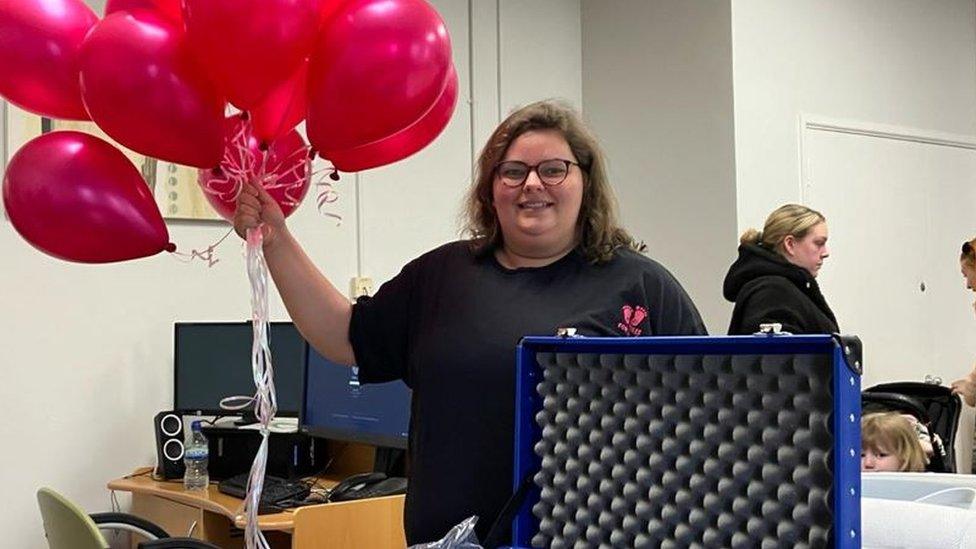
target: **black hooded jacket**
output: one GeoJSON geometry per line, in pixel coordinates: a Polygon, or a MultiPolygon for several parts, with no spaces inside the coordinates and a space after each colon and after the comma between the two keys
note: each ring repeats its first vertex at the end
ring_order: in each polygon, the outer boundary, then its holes
{"type": "Polygon", "coordinates": [[[739,257],[731,266],[724,281],[723,290],[724,298],[735,303],[728,335],[746,335],[756,333],[762,323],[781,323],[782,330],[795,334],[815,334],[834,333],[839,331],[836,319],[824,298],[814,277],[806,270],[789,262],[777,253],[757,245],[745,244],[739,246],[739,257]]]}

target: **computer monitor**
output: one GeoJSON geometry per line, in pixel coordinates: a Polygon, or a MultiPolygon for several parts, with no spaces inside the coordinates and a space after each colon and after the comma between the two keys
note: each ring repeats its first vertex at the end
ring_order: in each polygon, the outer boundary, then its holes
{"type": "MultiPolygon", "coordinates": [[[[251,364],[253,333],[251,322],[177,322],[174,328],[174,361],[175,369],[174,410],[188,414],[207,415],[253,412],[253,406],[235,413],[222,410],[219,404],[223,398],[231,396],[253,396],[256,391],[251,364]]],[[[291,322],[271,322],[269,326],[269,340],[279,416],[298,417],[301,405],[305,341],[291,322]]]]}
{"type": "Polygon", "coordinates": [[[409,426],[411,391],[401,380],[379,384],[359,384],[358,369],[334,363],[323,357],[310,346],[306,344],[306,350],[304,395],[299,423],[302,431],[310,435],[336,440],[365,443],[381,447],[406,449],[409,426]]]}

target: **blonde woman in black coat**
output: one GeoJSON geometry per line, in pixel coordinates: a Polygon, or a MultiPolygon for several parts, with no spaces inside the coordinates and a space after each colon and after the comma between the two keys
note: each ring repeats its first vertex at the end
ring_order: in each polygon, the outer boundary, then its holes
{"type": "Polygon", "coordinates": [[[829,253],[827,245],[828,235],[826,220],[821,213],[801,205],[787,204],[773,211],[767,219],[761,232],[751,228],[741,235],[738,259],[731,265],[724,282],[723,292],[726,299],[735,303],[728,334],[733,335],[747,335],[759,331],[760,324],[779,323],[784,331],[796,334],[834,333],[839,330],[836,319],[820,290],[816,277],[829,253]]]}

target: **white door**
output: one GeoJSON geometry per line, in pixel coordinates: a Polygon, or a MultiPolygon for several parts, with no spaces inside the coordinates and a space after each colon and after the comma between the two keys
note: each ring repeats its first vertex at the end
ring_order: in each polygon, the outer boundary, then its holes
{"type": "Polygon", "coordinates": [[[976,359],[976,311],[972,308],[976,295],[966,290],[958,262],[962,241],[976,236],[976,151],[944,147],[929,147],[934,151],[929,157],[928,178],[925,182],[929,207],[929,219],[925,277],[927,288],[925,301],[932,340],[932,363],[948,382],[959,377],[971,370],[976,359]]]}
{"type": "Polygon", "coordinates": [[[975,356],[973,345],[976,335],[976,323],[958,272],[958,249],[965,235],[976,232],[976,151],[894,139],[807,129],[804,136],[804,159],[807,170],[805,202],[824,213],[828,220],[832,253],[820,275],[821,286],[844,332],[858,334],[865,344],[865,386],[889,380],[920,380],[927,374],[937,375],[948,381],[966,372],[975,356]]]}

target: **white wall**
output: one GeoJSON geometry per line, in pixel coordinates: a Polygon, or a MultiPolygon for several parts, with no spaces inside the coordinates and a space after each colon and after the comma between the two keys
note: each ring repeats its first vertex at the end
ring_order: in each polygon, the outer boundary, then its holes
{"type": "MultiPolygon", "coordinates": [[[[0,398],[11,417],[0,426],[0,440],[6,441],[0,476],[8,509],[0,519],[6,547],[46,547],[33,493],[44,484],[59,490],[91,512],[108,510],[111,502],[104,483],[154,461],[154,444],[150,423],[155,413],[172,405],[172,323],[185,320],[242,320],[249,317],[249,293],[238,240],[232,236],[217,249],[220,261],[210,269],[200,262],[182,263],[167,254],[115,265],[78,265],[51,259],[30,247],[3,217],[0,221],[0,335],[7,378],[0,386],[0,398]]],[[[377,285],[394,274],[405,261],[438,244],[457,237],[456,214],[460,199],[471,178],[472,155],[503,114],[516,105],[556,95],[580,104],[579,4],[575,1],[531,1],[434,0],[451,32],[461,92],[456,112],[446,132],[425,151],[395,166],[343,177],[337,186],[341,199],[329,209],[343,216],[341,226],[316,211],[313,191],[288,224],[322,270],[343,290],[357,273],[373,277],[377,285]],[[541,19],[559,24],[560,39],[553,40],[525,29],[526,22],[541,19]],[[539,79],[539,67],[548,67],[551,77],[539,79]]],[[[169,222],[170,238],[184,251],[207,248],[227,232],[227,225],[169,222]]],[[[273,319],[288,318],[276,294],[271,294],[273,319]]]]}
{"type": "Polygon", "coordinates": [[[499,88],[501,112],[503,117],[516,108],[539,99],[561,98],[576,106],[581,107],[581,20],[579,0],[502,0],[499,5],[500,36],[499,88]]]}
{"type": "Polygon", "coordinates": [[[584,113],[605,146],[609,158],[611,179],[620,200],[623,226],[649,245],[649,254],[669,267],[693,298],[712,334],[723,334],[727,329],[731,308],[721,295],[722,278],[736,251],[730,242],[735,226],[735,189],[733,155],[731,42],[728,4],[723,2],[617,1],[584,0],[582,7],[584,113]]]}
{"type": "Polygon", "coordinates": [[[803,113],[972,136],[976,127],[976,63],[974,59],[974,3],[970,0],[917,1],[913,0],[733,0],[732,5],[737,200],[739,230],[762,224],[769,211],[786,202],[800,200],[799,183],[798,118],[803,113]]]}

